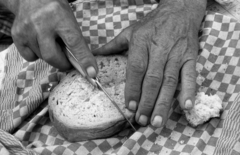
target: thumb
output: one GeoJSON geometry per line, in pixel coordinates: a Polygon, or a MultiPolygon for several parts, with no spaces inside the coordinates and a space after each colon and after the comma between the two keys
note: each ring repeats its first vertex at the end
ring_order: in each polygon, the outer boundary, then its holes
{"type": "Polygon", "coordinates": [[[112,40],[108,43],[99,48],[92,51],[93,54],[96,55],[105,55],[118,54],[127,50],[128,50],[128,46],[129,38],[131,33],[128,32],[130,32],[130,28],[126,28],[128,29],[125,29],[118,35],[112,40]]]}

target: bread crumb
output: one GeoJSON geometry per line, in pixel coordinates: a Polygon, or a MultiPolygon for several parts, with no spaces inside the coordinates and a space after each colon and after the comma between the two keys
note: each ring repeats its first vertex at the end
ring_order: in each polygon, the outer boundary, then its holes
{"type": "Polygon", "coordinates": [[[182,145],[183,143],[184,145],[184,140],[181,140],[179,143],[182,145]]]}
{"type": "Polygon", "coordinates": [[[200,75],[196,78],[198,79],[196,80],[199,85],[202,85],[203,81],[204,83],[205,78],[199,74],[200,75]]]}
{"type": "Polygon", "coordinates": [[[159,135],[156,139],[154,144],[161,145],[161,135],[159,135]]]}
{"type": "Polygon", "coordinates": [[[203,92],[199,92],[196,97],[195,104],[195,106],[189,111],[185,111],[185,114],[186,118],[191,125],[193,126],[197,126],[207,121],[211,118],[220,116],[220,112],[223,108],[222,101],[218,95],[217,94],[213,95],[207,95],[203,92]]]}

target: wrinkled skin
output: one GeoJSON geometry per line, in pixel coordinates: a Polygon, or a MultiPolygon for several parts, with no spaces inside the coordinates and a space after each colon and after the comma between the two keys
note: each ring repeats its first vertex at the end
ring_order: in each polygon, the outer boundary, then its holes
{"type": "Polygon", "coordinates": [[[81,63],[84,69],[88,72],[90,77],[95,77],[98,69],[94,57],[83,39],[82,33],[70,7],[67,0],[22,0],[15,3],[19,2],[17,6],[16,3],[13,12],[16,17],[12,29],[12,36],[15,44],[22,57],[29,61],[36,61],[39,57],[51,65],[63,71],[68,70],[72,67],[64,53],[65,47],[66,44],[78,59],[81,63]]]}
{"type": "MultiPolygon", "coordinates": [[[[180,76],[181,77],[182,89],[179,100],[182,108],[186,110],[193,108],[195,92],[195,84],[196,78],[195,67],[198,49],[198,39],[197,35],[206,7],[206,0],[161,0],[158,7],[143,19],[122,31],[115,39],[101,48],[97,49],[92,53],[104,55],[120,53],[124,51],[128,50],[128,54],[127,77],[125,91],[125,99],[127,107],[132,111],[136,112],[135,119],[139,124],[144,126],[150,124],[156,127],[160,127],[165,123],[180,76]]],[[[64,49],[63,44],[67,45],[78,59],[88,73],[90,77],[95,77],[98,71],[95,59],[85,43],[75,18],[66,0],[0,0],[0,3],[4,4],[15,14],[16,18],[12,30],[12,36],[15,44],[20,53],[26,60],[31,61],[41,58],[51,65],[62,70],[69,70],[71,66],[63,51],[64,49]]]]}
{"type": "Polygon", "coordinates": [[[145,18],[125,29],[113,40],[104,46],[92,52],[97,55],[104,55],[120,53],[124,51],[128,50],[127,77],[125,91],[125,96],[126,106],[131,110],[137,113],[136,114],[135,118],[138,123],[143,126],[150,124],[156,127],[161,127],[165,124],[171,105],[174,94],[179,80],[179,75],[181,78],[181,89],[182,89],[179,100],[181,108],[185,110],[190,110],[193,106],[195,94],[196,78],[195,68],[198,49],[198,32],[206,7],[206,1],[200,4],[195,3],[200,1],[180,0],[176,1],[166,0],[167,1],[161,0],[157,9],[148,14],[145,18]]]}

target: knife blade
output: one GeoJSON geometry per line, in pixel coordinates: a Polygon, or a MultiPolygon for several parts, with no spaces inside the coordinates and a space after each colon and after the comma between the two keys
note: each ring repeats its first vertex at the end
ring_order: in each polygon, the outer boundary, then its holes
{"type": "Polygon", "coordinates": [[[116,108],[127,121],[130,125],[135,132],[136,130],[136,129],[131,122],[125,115],[114,100],[109,94],[106,90],[101,84],[102,83],[100,83],[98,78],[94,79],[96,83],[100,90],[102,90],[104,93],[110,100],[116,108]]]}
{"type": "Polygon", "coordinates": [[[106,90],[101,84],[98,78],[97,77],[95,78],[90,78],[85,72],[82,68],[82,67],[78,60],[67,46],[66,47],[66,52],[65,52],[70,62],[75,68],[76,70],[80,72],[80,74],[90,82],[93,86],[98,88],[99,90],[103,91],[105,95],[109,98],[112,103],[117,109],[124,118],[130,125],[134,131],[138,131],[136,129],[131,122],[125,115],[114,100],[109,94],[106,90]]]}
{"type": "Polygon", "coordinates": [[[87,75],[89,74],[85,73],[85,72],[82,68],[82,67],[79,61],[78,60],[67,46],[66,45],[66,49],[65,53],[67,56],[70,62],[74,67],[77,71],[79,71],[81,75],[89,81],[93,86],[97,86],[94,80],[87,75]]]}

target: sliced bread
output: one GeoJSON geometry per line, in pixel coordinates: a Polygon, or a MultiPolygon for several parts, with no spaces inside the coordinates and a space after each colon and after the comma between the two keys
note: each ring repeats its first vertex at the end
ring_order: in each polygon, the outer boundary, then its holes
{"type": "MultiPolygon", "coordinates": [[[[74,70],[69,72],[51,92],[49,98],[49,110],[50,118],[56,128],[61,135],[65,138],[70,141],[80,141],[92,139],[103,138],[111,136],[115,134],[124,128],[127,124],[124,118],[107,97],[103,92],[95,88],[84,78],[76,71],[74,70]]],[[[109,56],[107,57],[97,57],[97,61],[99,68],[99,72],[98,76],[100,81],[107,90],[111,96],[115,99],[119,106],[128,118],[133,118],[133,113],[129,112],[125,107],[124,100],[124,91],[126,71],[126,65],[127,61],[126,57],[122,56],[109,56]]]]}

